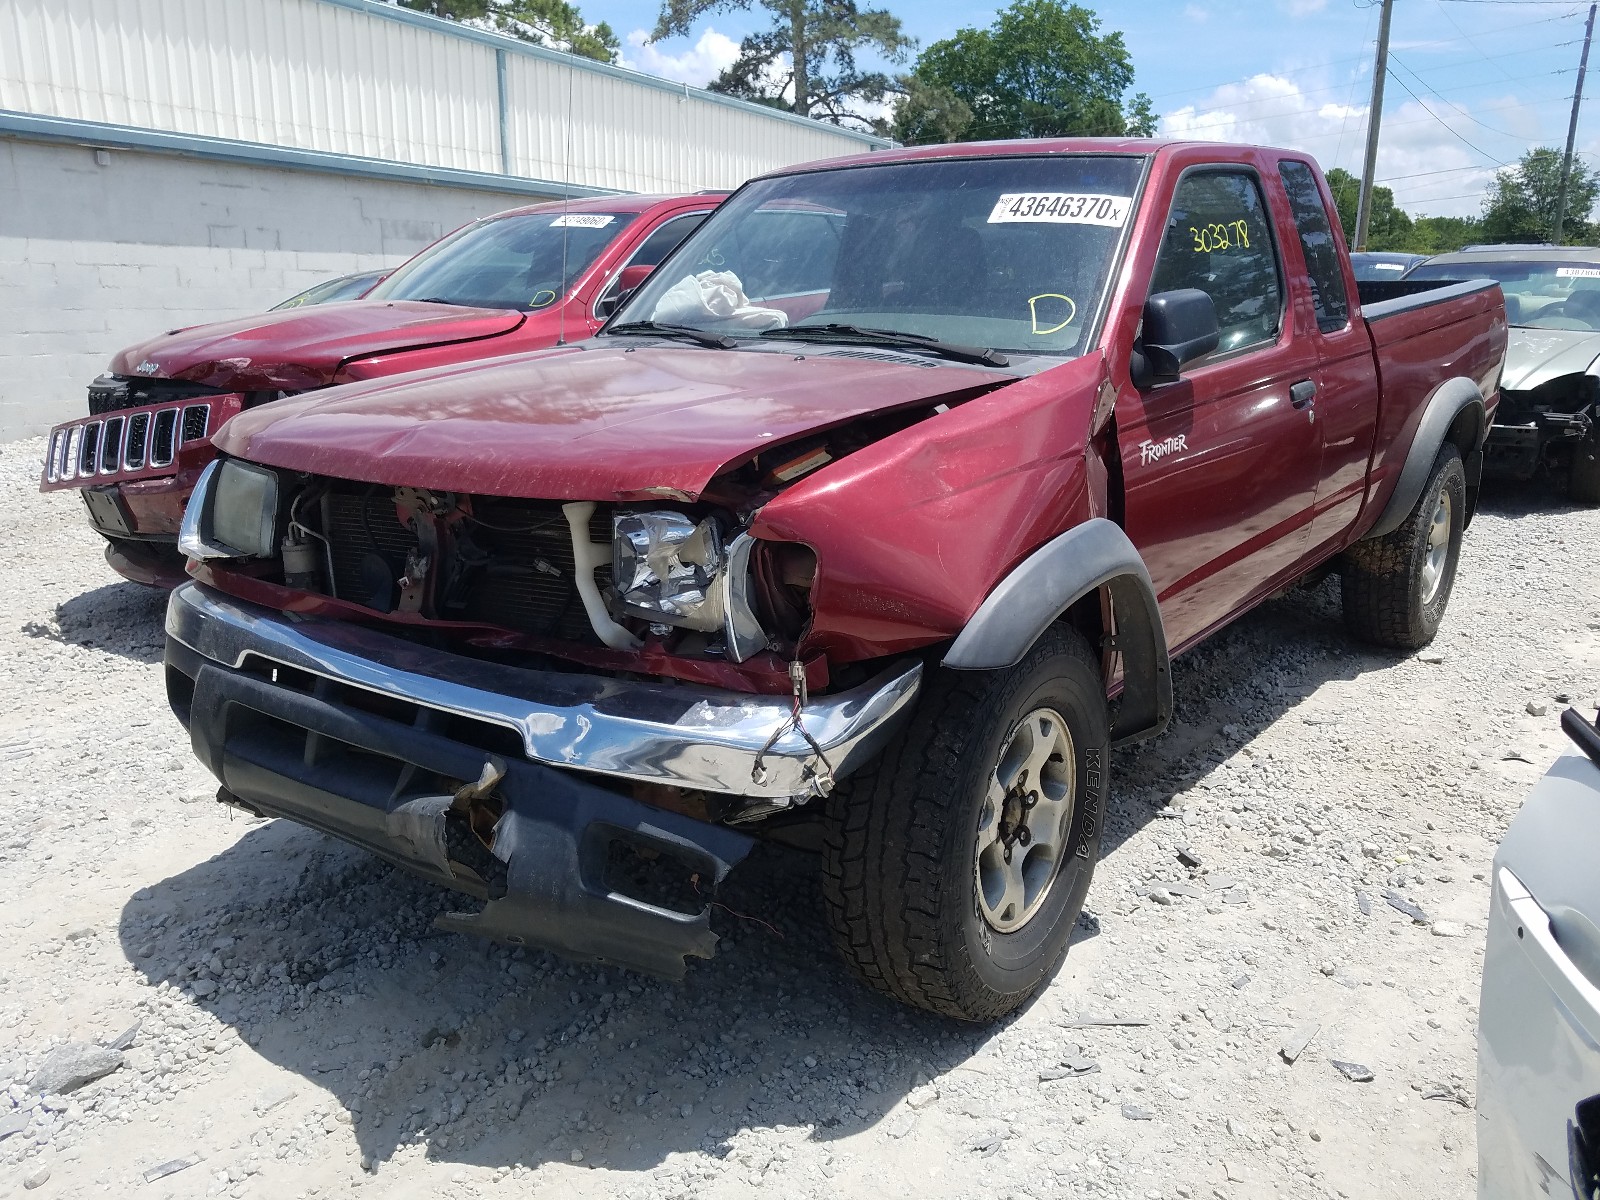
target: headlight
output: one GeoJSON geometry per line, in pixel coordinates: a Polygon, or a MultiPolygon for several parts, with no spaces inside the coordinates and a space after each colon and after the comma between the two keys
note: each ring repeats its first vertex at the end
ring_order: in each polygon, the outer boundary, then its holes
{"type": "Polygon", "coordinates": [[[750,552],[755,542],[743,533],[725,548],[718,526],[711,519],[697,523],[687,516],[669,511],[617,513],[613,519],[613,580],[624,614],[654,622],[723,635],[727,655],[738,663],[765,648],[767,641],[749,603],[750,552]]]}
{"type": "Polygon", "coordinates": [[[625,610],[631,615],[658,622],[707,631],[722,629],[722,601],[714,584],[726,564],[720,534],[712,521],[698,523],[677,512],[618,513],[613,519],[613,580],[625,610]]]}
{"type": "Polygon", "coordinates": [[[253,557],[270,558],[278,552],[279,489],[276,472],[227,458],[210,464],[203,473],[186,508],[179,536],[179,549],[190,558],[201,559],[253,557]]]}

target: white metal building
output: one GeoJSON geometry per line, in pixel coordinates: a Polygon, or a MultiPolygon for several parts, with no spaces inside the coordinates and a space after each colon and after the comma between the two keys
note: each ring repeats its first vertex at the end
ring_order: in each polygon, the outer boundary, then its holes
{"type": "Polygon", "coordinates": [[[773,167],[882,147],[879,139],[367,0],[0,0],[0,440],[35,433],[81,410],[84,387],[119,346],[157,330],[260,310],[323,277],[398,261],[473,216],[536,200],[609,191],[674,192],[730,187],[773,167]]]}

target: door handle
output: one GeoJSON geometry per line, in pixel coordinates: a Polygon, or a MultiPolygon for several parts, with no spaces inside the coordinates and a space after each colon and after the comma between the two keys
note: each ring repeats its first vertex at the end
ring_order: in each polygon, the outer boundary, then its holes
{"type": "Polygon", "coordinates": [[[1293,407],[1297,409],[1303,409],[1312,404],[1316,395],[1317,385],[1313,380],[1303,380],[1292,384],[1290,391],[1290,397],[1293,407]]]}

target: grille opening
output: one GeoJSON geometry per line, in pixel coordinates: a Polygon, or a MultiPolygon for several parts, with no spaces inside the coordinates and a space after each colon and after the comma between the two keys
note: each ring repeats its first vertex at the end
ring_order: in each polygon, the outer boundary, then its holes
{"type": "Polygon", "coordinates": [[[101,422],[92,422],[83,426],[83,432],[78,463],[78,474],[89,475],[96,472],[98,464],[101,429],[101,422]]]}
{"type": "Polygon", "coordinates": [[[602,886],[607,890],[650,905],[686,915],[697,915],[704,910],[709,899],[710,885],[704,865],[679,856],[659,844],[654,844],[620,830],[591,827],[592,833],[607,838],[602,886]]]}
{"type": "Polygon", "coordinates": [[[169,465],[173,460],[176,450],[176,436],[179,413],[176,409],[166,409],[156,413],[154,417],[150,454],[150,465],[156,467],[169,465]]]}
{"type": "Polygon", "coordinates": [[[520,758],[526,753],[521,737],[511,729],[491,723],[446,713],[446,720],[441,729],[443,736],[495,755],[512,758],[520,758]]]}
{"type": "Polygon", "coordinates": [[[128,430],[124,455],[124,463],[127,469],[133,470],[142,468],[145,464],[150,422],[150,413],[141,413],[133,414],[128,420],[128,430]]]}
{"type": "Polygon", "coordinates": [[[107,419],[104,426],[102,460],[100,466],[101,473],[112,473],[120,469],[125,418],[118,416],[107,419]]]}
{"type": "Polygon", "coordinates": [[[186,443],[202,439],[206,436],[209,422],[210,405],[196,405],[184,408],[182,417],[181,442],[186,443]]]}

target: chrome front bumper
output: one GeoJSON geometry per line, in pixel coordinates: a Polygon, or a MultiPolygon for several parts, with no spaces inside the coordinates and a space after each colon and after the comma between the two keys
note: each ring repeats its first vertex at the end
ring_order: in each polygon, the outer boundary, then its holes
{"type": "MultiPolygon", "coordinates": [[[[792,699],[662,682],[642,682],[505,666],[419,646],[351,623],[295,617],[240,601],[193,582],[172,593],[166,619],[167,636],[195,654],[227,668],[286,667],[424,708],[505,728],[517,734],[530,761],[550,766],[711,792],[769,799],[815,795],[821,766],[814,749],[790,723],[792,699]]],[[[873,757],[909,717],[920,686],[921,663],[888,670],[857,688],[813,700],[801,709],[802,726],[826,756],[833,776],[840,779],[873,757]]]]}

